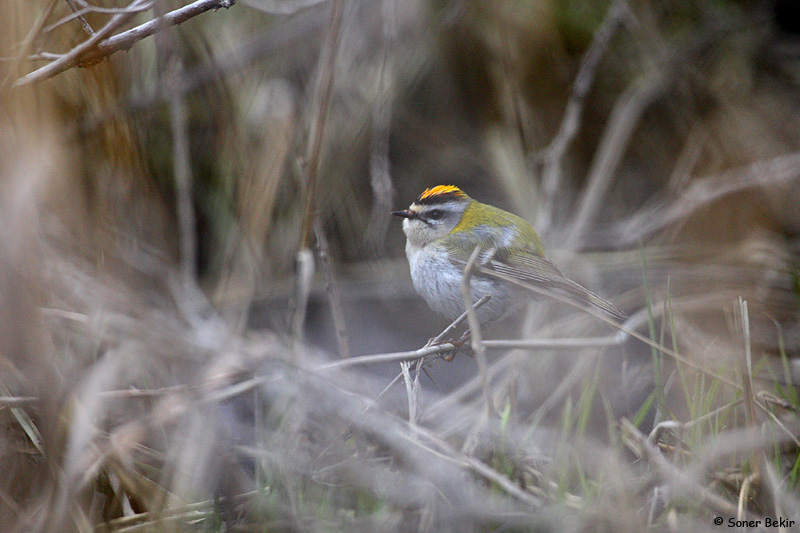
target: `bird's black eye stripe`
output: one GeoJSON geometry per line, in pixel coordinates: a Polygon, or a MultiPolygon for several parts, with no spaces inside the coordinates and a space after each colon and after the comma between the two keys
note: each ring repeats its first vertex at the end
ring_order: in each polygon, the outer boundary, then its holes
{"type": "Polygon", "coordinates": [[[444,211],[440,209],[432,209],[425,214],[426,218],[430,220],[437,220],[441,219],[444,214],[444,211]]]}

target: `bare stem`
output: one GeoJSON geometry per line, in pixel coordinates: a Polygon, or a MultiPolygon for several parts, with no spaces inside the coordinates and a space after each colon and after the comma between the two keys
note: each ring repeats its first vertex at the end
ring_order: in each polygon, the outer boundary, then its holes
{"type": "MultiPolygon", "coordinates": [[[[301,171],[304,175],[305,195],[300,245],[297,255],[297,264],[311,265],[312,270],[306,274],[309,279],[305,280],[299,275],[297,280],[295,304],[305,306],[307,302],[310,278],[313,274],[313,258],[310,251],[311,241],[316,231],[318,250],[325,266],[327,259],[327,248],[321,228],[318,224],[316,210],[316,194],[323,134],[327,120],[333,88],[335,59],[339,41],[344,6],[342,0],[333,0],[325,38],[322,46],[318,63],[316,81],[310,100],[311,109],[306,152],[301,162],[301,171]]],[[[332,282],[329,264],[326,268],[330,297],[341,355],[345,358],[348,353],[346,339],[341,335],[344,331],[343,318],[339,324],[336,317],[341,317],[338,295],[332,282]]],[[[305,312],[296,307],[292,329],[296,356],[305,312]]]]}
{"type": "Polygon", "coordinates": [[[483,388],[487,416],[491,419],[495,412],[488,377],[488,368],[485,350],[483,343],[478,319],[472,303],[472,294],[470,282],[472,271],[474,267],[478,256],[481,250],[479,246],[475,247],[464,269],[461,285],[461,289],[471,334],[471,345],[476,358],[483,388]]]}
{"type": "Polygon", "coordinates": [[[316,81],[311,99],[311,117],[309,125],[307,148],[301,165],[305,175],[305,200],[301,238],[301,247],[310,247],[314,222],[316,218],[317,184],[322,143],[322,139],[327,121],[334,84],[334,68],[340,37],[344,6],[343,0],[333,0],[325,38],[322,47],[318,64],[316,81]]]}
{"type": "Polygon", "coordinates": [[[334,274],[332,268],[330,259],[328,242],[318,220],[314,225],[319,260],[325,277],[325,287],[332,313],[336,337],[339,349],[339,356],[346,359],[350,357],[348,338],[345,319],[340,295],[334,274]]]}

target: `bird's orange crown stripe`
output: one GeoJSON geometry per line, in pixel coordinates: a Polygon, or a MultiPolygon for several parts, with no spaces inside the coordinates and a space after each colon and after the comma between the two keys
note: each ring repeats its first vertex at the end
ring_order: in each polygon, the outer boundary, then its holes
{"type": "Polygon", "coordinates": [[[452,195],[458,197],[466,197],[466,194],[457,187],[452,185],[439,185],[434,187],[427,189],[421,193],[418,200],[424,200],[424,199],[441,195],[452,195]]]}

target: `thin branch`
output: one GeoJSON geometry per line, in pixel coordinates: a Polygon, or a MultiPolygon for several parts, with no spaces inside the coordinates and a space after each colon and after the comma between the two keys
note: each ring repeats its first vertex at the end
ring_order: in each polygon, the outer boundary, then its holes
{"type": "MultiPolygon", "coordinates": [[[[79,2],[83,7],[69,15],[64,17],[43,29],[41,33],[49,33],[61,26],[68,23],[77,18],[83,18],[83,15],[90,13],[117,14],[131,13],[134,14],[149,10],[152,6],[153,0],[138,7],[131,8],[130,6],[122,8],[102,8],[95,6],[90,6],[83,2],[79,2]]],[[[93,29],[90,35],[94,35],[93,29]]]]}
{"type": "Polygon", "coordinates": [[[641,117],[646,108],[657,98],[664,86],[665,74],[660,71],[654,71],[632,85],[620,96],[610,116],[591,166],[587,185],[583,190],[574,223],[567,239],[567,248],[575,247],[578,240],[594,218],[606,199],[606,195],[624,153],[629,145],[631,137],[635,129],[640,123],[641,117]]]}
{"type": "Polygon", "coordinates": [[[39,398],[38,397],[24,396],[2,396],[0,399],[0,406],[9,407],[18,407],[38,402],[39,398]]]}
{"type": "Polygon", "coordinates": [[[95,33],[93,29],[86,19],[83,17],[83,13],[79,13],[79,9],[76,5],[74,0],[65,0],[73,12],[75,17],[79,20],[85,32],[91,37],[95,33]]]}
{"type": "Polygon", "coordinates": [[[781,430],[788,438],[792,440],[797,447],[800,448],[800,439],[798,439],[797,432],[793,431],[784,424],[775,414],[759,401],[755,401],[755,405],[771,419],[781,430]]]}
{"type": "Polygon", "coordinates": [[[416,360],[431,355],[451,352],[457,348],[453,343],[443,343],[424,347],[416,350],[354,357],[347,359],[324,364],[316,367],[316,370],[325,370],[335,368],[341,368],[371,364],[384,363],[392,363],[416,360]]]}
{"type": "MultiPolygon", "coordinates": [[[[271,25],[254,34],[246,43],[218,56],[212,61],[187,69],[186,85],[180,89],[186,93],[197,90],[212,81],[216,83],[247,68],[255,62],[265,57],[271,57],[287,49],[301,45],[323,30],[325,22],[321,9],[311,9],[283,21],[277,25],[271,25]]],[[[110,120],[116,120],[119,116],[135,114],[149,109],[169,99],[162,86],[156,88],[145,95],[120,102],[117,106],[108,107],[99,115],[86,117],[80,126],[82,133],[94,131],[110,120]]]]}
{"type": "Polygon", "coordinates": [[[293,15],[298,12],[326,1],[327,0],[260,0],[257,2],[251,2],[248,6],[272,15],[278,15],[282,16],[293,15]]]}
{"type": "Polygon", "coordinates": [[[720,407],[717,408],[697,418],[690,420],[683,424],[683,429],[688,429],[699,423],[712,418],[726,411],[726,410],[730,410],[737,406],[744,401],[740,398],[720,407]]]}
{"type": "MultiPolygon", "coordinates": [[[[19,79],[14,83],[14,87],[21,86],[42,81],[77,65],[83,61],[82,56],[99,45],[99,43],[107,37],[116,29],[123,24],[135,14],[132,12],[127,12],[116,15],[104,26],[91,37],[71,50],[71,51],[60,58],[26,75],[19,79]]],[[[129,7],[139,7],[146,3],[151,4],[151,2],[145,2],[145,0],[134,0],[129,7]]]]}
{"type": "Polygon", "coordinates": [[[775,186],[798,180],[800,176],[800,152],[793,152],[765,160],[760,160],[744,166],[731,169],[716,175],[704,177],[696,180],[679,196],[655,206],[646,206],[625,220],[614,225],[610,230],[616,237],[618,246],[637,245],[650,235],[682,219],[712,202],[731,194],[757,187],[775,186]]]}
{"type": "MultiPolygon", "coordinates": [[[[755,427],[757,422],[755,400],[753,389],[752,366],[752,355],[749,316],[747,301],[739,297],[738,306],[735,306],[735,310],[742,328],[742,341],[743,345],[742,356],[742,382],[743,390],[742,395],[744,402],[746,427],[755,427]]],[[[751,456],[751,473],[757,477],[763,469],[761,464],[764,459],[762,454],[755,452],[751,456]]]]}
{"type": "MultiPolygon", "coordinates": [[[[515,340],[485,340],[481,342],[486,349],[497,350],[520,349],[560,349],[571,350],[577,348],[604,347],[620,345],[629,340],[626,332],[620,332],[615,335],[604,337],[596,337],[572,339],[537,339],[515,340]]],[[[439,343],[439,340],[434,339],[435,344],[431,344],[417,350],[377,354],[353,357],[347,360],[328,363],[315,367],[319,370],[392,362],[399,362],[410,361],[432,355],[439,355],[453,351],[457,347],[451,343],[439,343]]]]}
{"type": "Polygon", "coordinates": [[[687,474],[679,469],[664,458],[659,451],[652,446],[645,435],[640,432],[629,420],[623,418],[620,423],[623,434],[623,439],[631,451],[645,459],[654,466],[660,476],[674,488],[677,494],[685,493],[696,497],[719,512],[728,516],[736,516],[737,508],[731,503],[707,489],[687,474]]]}
{"type": "Polygon", "coordinates": [[[488,367],[484,345],[483,345],[479,322],[475,311],[472,306],[471,275],[481,250],[481,246],[476,246],[471,255],[464,269],[461,284],[461,291],[468,320],[471,336],[471,345],[475,355],[483,388],[485,402],[488,419],[491,419],[495,412],[488,377],[488,367]]]}
{"type": "Polygon", "coordinates": [[[539,507],[542,503],[538,497],[517,485],[505,476],[481,461],[453,449],[449,443],[423,426],[416,426],[413,441],[410,434],[402,436],[424,449],[433,451],[438,457],[456,464],[462,467],[466,467],[482,477],[495,483],[509,494],[534,507],[539,507]],[[419,440],[422,439],[429,441],[437,450],[430,449],[432,448],[419,440]]]}
{"type": "Polygon", "coordinates": [[[543,153],[544,164],[542,181],[544,193],[547,199],[546,205],[551,207],[544,209],[536,228],[544,229],[551,219],[552,210],[556,207],[554,200],[561,185],[562,162],[567,149],[577,133],[588,93],[592,85],[597,68],[617,29],[628,12],[627,0],[616,0],[609,9],[605,19],[594,35],[591,45],[583,57],[577,74],[573,83],[572,92],[568,101],[563,119],[556,135],[543,153]]]}
{"type": "MultiPolygon", "coordinates": [[[[36,425],[24,409],[14,406],[13,403],[8,404],[12,414],[22,428],[25,433],[40,454],[44,455],[44,451],[42,443],[42,435],[36,425]]],[[[4,398],[13,398],[5,385],[0,382],[0,394],[4,398]]],[[[19,402],[22,406],[29,402],[19,402]]]]}
{"type": "Polygon", "coordinates": [[[29,57],[41,36],[43,26],[52,13],[57,3],[57,0],[50,0],[44,10],[39,11],[30,29],[19,45],[18,52],[12,59],[12,64],[10,68],[5,69],[7,73],[0,81],[0,89],[5,89],[11,84],[13,79],[18,75],[20,63],[29,57]]]}
{"type": "Polygon", "coordinates": [[[520,349],[526,349],[530,350],[539,349],[567,349],[618,346],[623,344],[628,340],[628,336],[624,331],[620,331],[613,335],[597,337],[575,338],[553,338],[506,340],[484,340],[483,344],[485,348],[495,350],[520,349]]]}
{"type": "Polygon", "coordinates": [[[325,280],[325,288],[331,309],[336,337],[339,349],[339,357],[346,359],[350,357],[345,317],[343,312],[340,294],[338,288],[333,272],[330,259],[329,248],[327,239],[318,220],[314,224],[315,239],[317,244],[317,252],[325,280]]]}
{"type": "MultiPolygon", "coordinates": [[[[431,344],[439,343],[447,337],[466,320],[469,312],[465,311],[437,336],[433,340],[428,343],[431,344]]],[[[472,305],[472,310],[477,310],[492,298],[488,295],[485,295],[472,305]]]]}
{"type": "Polygon", "coordinates": [[[408,417],[409,423],[412,428],[416,426],[419,419],[419,413],[420,383],[419,379],[420,371],[419,360],[417,360],[417,370],[414,379],[411,378],[409,369],[412,363],[408,361],[400,363],[402,374],[406,388],[406,392],[408,400],[408,417]]]}
{"type": "Polygon", "coordinates": [[[305,203],[303,211],[303,221],[301,231],[301,247],[306,248],[310,246],[314,222],[316,218],[316,188],[322,144],[322,139],[327,121],[333,89],[334,79],[334,69],[341,32],[341,26],[344,8],[344,0],[333,0],[325,38],[321,50],[318,64],[316,81],[311,98],[311,119],[309,125],[307,146],[302,165],[305,175],[305,203]]]}
{"type": "MultiPolygon", "coordinates": [[[[429,356],[451,352],[456,349],[455,345],[448,342],[444,343],[440,342],[465,321],[468,315],[465,311],[436,337],[430,341],[423,347],[417,350],[354,357],[346,360],[321,365],[315,370],[323,370],[333,368],[341,368],[368,364],[411,361],[429,356]]],[[[489,300],[489,296],[484,296],[473,305],[472,309],[477,310],[489,300]]],[[[403,375],[399,375],[384,391],[396,382],[403,375]]]]}
{"type": "Polygon", "coordinates": [[[730,379],[706,368],[669,348],[662,346],[634,330],[627,325],[633,322],[631,317],[623,324],[618,323],[599,311],[582,305],[548,289],[530,283],[526,283],[507,275],[479,266],[475,267],[483,274],[502,280],[535,293],[540,294],[577,308],[605,322],[632,337],[660,350],[667,355],[730,386],[736,390],[741,390],[741,386],[730,379]]]}
{"type": "MultiPolygon", "coordinates": [[[[421,357],[418,361],[417,372],[421,369],[427,373],[424,366],[428,365],[443,354],[455,349],[455,345],[447,343],[441,344],[443,340],[448,337],[450,333],[460,326],[467,317],[466,311],[457,318],[436,337],[428,341],[423,349],[436,346],[447,346],[447,351],[441,351],[421,357]]],[[[381,397],[396,383],[403,377],[402,371],[377,395],[376,400],[381,397]]],[[[489,301],[490,296],[486,295],[477,301],[472,307],[476,310],[489,301]]]]}
{"type": "Polygon", "coordinates": [[[58,59],[63,56],[63,54],[59,54],[47,52],[41,52],[41,53],[29,55],[23,58],[15,57],[0,57],[0,62],[6,63],[10,62],[27,61],[52,61],[58,59]]]}
{"type": "MultiPolygon", "coordinates": [[[[534,292],[541,294],[578,308],[615,327],[619,331],[609,336],[573,339],[488,340],[481,342],[485,348],[501,350],[512,349],[567,349],[610,346],[621,345],[633,338],[652,346],[677,360],[722,382],[736,390],[741,390],[741,386],[730,379],[718,374],[638,333],[636,329],[641,327],[649,321],[648,309],[643,309],[633,314],[621,326],[603,314],[591,308],[585,308],[559,294],[500,275],[493,271],[478,268],[482,273],[503,279],[534,292]]],[[[419,350],[378,354],[355,357],[348,360],[329,363],[319,366],[317,370],[390,362],[400,362],[450,352],[456,348],[452,343],[427,345],[419,350]]],[[[707,305],[705,298],[695,299],[686,299],[680,301],[682,308],[691,309],[707,305]]],[[[466,312],[434,340],[438,342],[454,329],[465,319],[466,312]]],[[[482,298],[472,307],[476,309],[485,302],[482,298]]]]}
{"type": "Polygon", "coordinates": [[[153,1],[135,0],[129,5],[127,10],[116,15],[90,38],[74,48],[61,58],[30,73],[16,81],[15,87],[40,82],[79,65],[91,64],[107,57],[120,50],[127,50],[135,43],[154,34],[159,29],[180,24],[206,11],[232,7],[236,0],[199,0],[188,5],[165,14],[161,17],[147,22],[112,37],[107,36],[138,12],[142,6],[151,6],[153,1]]]}
{"type": "MultiPolygon", "coordinates": [[[[317,197],[316,193],[323,134],[326,126],[334,84],[334,68],[337,54],[344,8],[344,0],[333,0],[325,37],[320,51],[315,84],[310,97],[311,110],[306,151],[301,163],[301,170],[304,175],[305,196],[301,229],[300,247],[297,253],[298,263],[303,256],[310,253],[311,240],[315,233],[318,252],[323,261],[327,261],[327,245],[317,218],[316,207],[317,197]]],[[[326,269],[331,305],[342,357],[349,355],[344,330],[344,322],[341,316],[341,306],[328,264],[326,269]]],[[[293,324],[293,336],[295,340],[295,357],[299,356],[299,340],[302,326],[301,322],[293,324]]],[[[306,263],[313,266],[313,255],[310,262],[306,257],[306,263]]],[[[299,284],[296,293],[302,292],[299,284]]],[[[304,282],[298,277],[298,284],[304,282]]],[[[308,296],[306,287],[306,301],[308,296]]]]}

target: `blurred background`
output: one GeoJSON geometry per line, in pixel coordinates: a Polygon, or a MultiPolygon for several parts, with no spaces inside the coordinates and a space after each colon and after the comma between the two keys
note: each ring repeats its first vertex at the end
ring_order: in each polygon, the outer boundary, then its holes
{"type": "MultiPolygon", "coordinates": [[[[742,491],[752,513],[791,516],[798,511],[796,413],[800,326],[800,12],[792,0],[689,1],[259,0],[178,2],[52,0],[4,3],[0,10],[0,459],[0,524],[11,530],[169,529],[248,530],[476,530],[538,527],[545,530],[697,529],[711,511],[734,513],[742,491]],[[395,382],[401,368],[395,363],[325,366],[352,357],[418,349],[448,325],[413,292],[400,222],[388,212],[406,208],[425,187],[455,184],[475,199],[513,211],[537,226],[550,257],[566,275],[613,302],[632,317],[627,326],[649,343],[624,334],[610,347],[489,351],[489,382],[497,417],[487,416],[477,362],[464,353],[395,382]],[[677,487],[651,474],[620,441],[623,416],[646,434],[666,422],[684,425],[664,443],[651,433],[649,442],[696,476],[697,487],[721,495],[689,510],[675,502],[677,487]],[[778,420],[781,425],[767,459],[755,459],[725,437],[778,420]],[[716,456],[708,441],[732,443],[716,456]]],[[[542,298],[524,315],[483,332],[488,339],[576,339],[615,334],[614,328],[590,316],[542,298]]]]}

